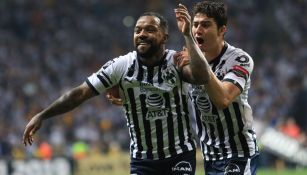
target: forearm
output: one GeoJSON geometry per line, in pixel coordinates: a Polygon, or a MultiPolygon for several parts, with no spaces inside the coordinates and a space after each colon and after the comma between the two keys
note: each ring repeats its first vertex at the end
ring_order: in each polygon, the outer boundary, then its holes
{"type": "Polygon", "coordinates": [[[224,109],[228,107],[233,101],[241,92],[240,91],[236,86],[229,82],[223,82],[218,79],[211,70],[211,79],[205,86],[206,93],[208,94],[211,100],[215,106],[219,109],[224,109]]]}
{"type": "Polygon", "coordinates": [[[190,65],[191,72],[193,76],[193,83],[198,84],[207,84],[211,78],[211,69],[205,57],[205,56],[197,45],[197,44],[193,36],[191,34],[186,36],[184,36],[185,40],[186,46],[188,50],[190,58],[190,62],[189,67],[190,65]]]}
{"type": "Polygon", "coordinates": [[[93,96],[93,94],[91,93],[89,93],[89,91],[84,89],[83,85],[80,86],[75,88],[67,92],[60,97],[56,100],[54,102],[41,112],[40,113],[41,117],[42,115],[42,119],[45,119],[56,116],[57,115],[63,114],[72,110],[78,106],[82,103],[89,98],[93,96]]]}

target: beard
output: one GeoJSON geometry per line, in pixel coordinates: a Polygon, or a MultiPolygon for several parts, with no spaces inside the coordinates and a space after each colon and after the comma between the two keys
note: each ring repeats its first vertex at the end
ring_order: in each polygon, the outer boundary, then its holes
{"type": "Polygon", "coordinates": [[[137,48],[139,47],[137,45],[136,48],[135,48],[137,52],[138,55],[144,58],[149,58],[155,55],[158,51],[160,47],[159,48],[158,44],[150,43],[150,47],[146,50],[145,51],[141,51],[137,48]]]}

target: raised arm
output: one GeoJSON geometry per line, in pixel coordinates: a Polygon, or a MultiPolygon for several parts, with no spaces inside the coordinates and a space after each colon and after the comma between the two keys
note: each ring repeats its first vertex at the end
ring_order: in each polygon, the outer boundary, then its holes
{"type": "Polygon", "coordinates": [[[57,115],[65,113],[75,108],[88,99],[96,95],[96,93],[85,83],[84,83],[79,86],[75,88],[72,89],[64,94],[56,100],[50,105],[42,111],[34,116],[29,122],[26,126],[23,136],[23,142],[25,146],[28,144],[32,145],[33,141],[33,136],[37,130],[41,127],[43,120],[53,117],[57,115]]]}
{"type": "Polygon", "coordinates": [[[186,54],[188,51],[189,55],[190,59],[191,57],[189,64],[182,69],[182,73],[183,77],[186,81],[191,83],[194,84],[207,84],[211,77],[211,69],[204,55],[198,46],[196,41],[192,34],[191,27],[191,18],[186,7],[184,5],[180,4],[179,4],[178,8],[175,9],[175,11],[177,22],[178,27],[184,36],[185,42],[187,48],[188,49],[183,51],[177,55],[180,59],[181,54],[186,54]]]}

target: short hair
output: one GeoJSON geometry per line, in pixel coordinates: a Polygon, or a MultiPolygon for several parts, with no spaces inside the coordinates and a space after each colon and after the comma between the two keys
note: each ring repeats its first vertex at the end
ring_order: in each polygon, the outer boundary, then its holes
{"type": "Polygon", "coordinates": [[[153,16],[159,18],[160,22],[160,26],[165,33],[168,34],[169,24],[168,26],[168,21],[160,14],[156,12],[146,12],[142,14],[142,16],[141,14],[139,18],[143,17],[144,16],[153,16]]]}
{"type": "Polygon", "coordinates": [[[201,2],[196,3],[193,7],[193,15],[194,17],[197,13],[201,13],[206,15],[209,17],[214,19],[217,24],[218,28],[222,27],[224,24],[226,27],[227,23],[227,8],[225,4],[221,1],[213,1],[206,0],[201,2]]]}

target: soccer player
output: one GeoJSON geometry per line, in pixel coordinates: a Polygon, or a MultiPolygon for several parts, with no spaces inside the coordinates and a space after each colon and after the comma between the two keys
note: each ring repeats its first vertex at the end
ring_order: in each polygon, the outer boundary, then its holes
{"type": "MultiPolygon", "coordinates": [[[[180,174],[193,175],[195,172],[195,141],[191,129],[188,107],[188,91],[189,83],[183,82],[174,63],[173,55],[175,51],[165,49],[165,44],[168,38],[168,25],[166,20],[160,15],[156,13],[150,12],[142,14],[138,19],[134,29],[134,41],[135,51],[130,52],[125,55],[115,58],[104,64],[100,70],[88,77],[84,83],[79,86],[72,89],[60,97],[45,109],[33,117],[26,126],[23,137],[23,142],[25,145],[33,143],[33,135],[41,126],[44,120],[66,112],[70,111],[92,97],[103,93],[114,86],[119,85],[121,97],[123,101],[129,133],[131,138],[130,143],[131,164],[130,171],[131,174],[148,175],[158,174],[163,175],[180,174]]],[[[197,46],[197,44],[190,31],[189,20],[190,16],[182,16],[178,21],[178,26],[184,36],[187,47],[193,57],[190,61],[190,65],[193,71],[188,72],[185,78],[196,84],[204,84],[209,76],[208,71],[203,67],[208,66],[206,60],[199,56],[201,51],[197,46]]]]}
{"type": "MultiPolygon", "coordinates": [[[[222,175],[226,174],[245,175],[256,174],[257,163],[259,154],[257,145],[255,132],[252,126],[253,120],[252,110],[248,102],[248,92],[251,83],[250,79],[254,64],[251,56],[242,50],[231,45],[223,39],[227,29],[227,11],[224,3],[220,2],[207,1],[203,1],[194,5],[193,12],[192,33],[210,66],[210,74],[208,78],[209,81],[203,85],[192,85],[192,89],[191,96],[195,110],[196,122],[197,124],[196,131],[199,138],[204,159],[204,166],[206,175],[222,175]]],[[[183,74],[191,71],[189,66],[183,66],[190,64],[188,59],[194,57],[183,50],[180,54],[175,55],[180,58],[177,64],[181,66],[181,70],[183,74]]],[[[189,12],[184,8],[179,12],[180,16],[189,12]]]]}

